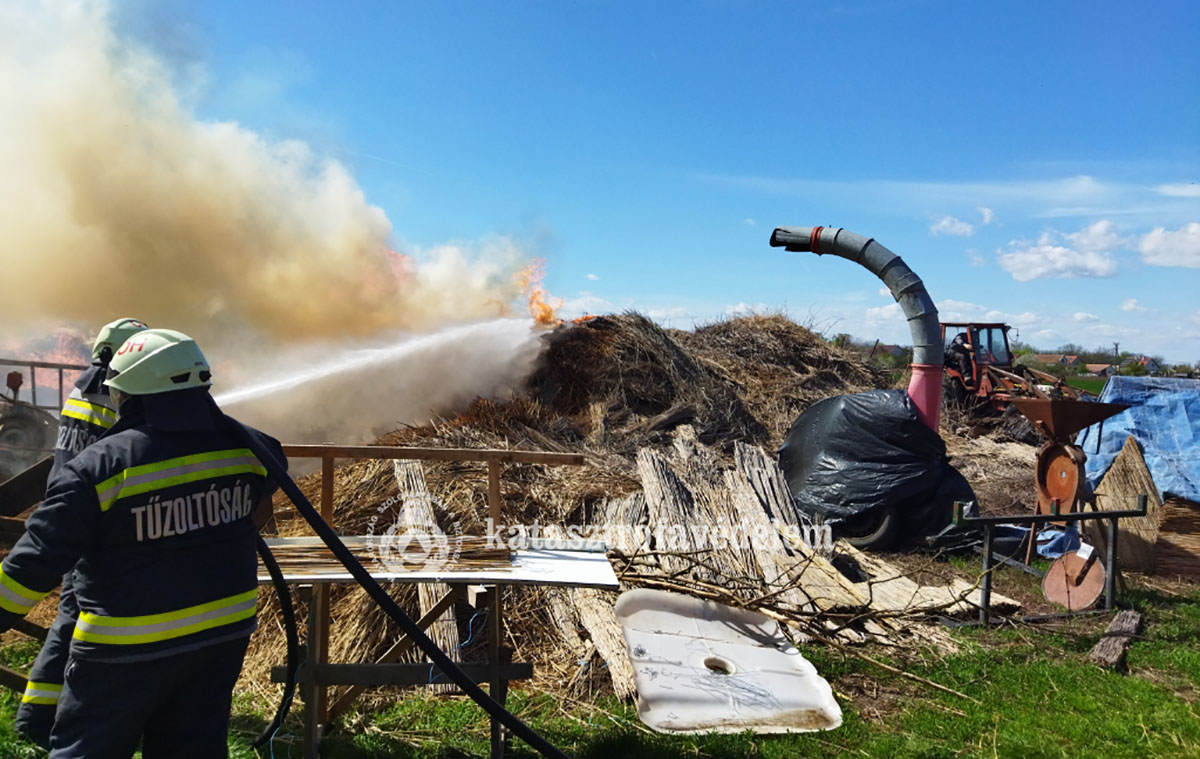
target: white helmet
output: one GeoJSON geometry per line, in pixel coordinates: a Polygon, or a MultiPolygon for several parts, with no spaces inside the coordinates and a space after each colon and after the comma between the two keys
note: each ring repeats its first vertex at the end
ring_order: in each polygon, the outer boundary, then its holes
{"type": "Polygon", "coordinates": [[[211,372],[207,361],[195,341],[183,333],[166,329],[148,329],[134,334],[119,347],[110,362],[106,385],[130,396],[148,395],[211,385],[211,372]]]}
{"type": "Polygon", "coordinates": [[[97,336],[93,345],[92,355],[94,360],[110,360],[114,352],[132,335],[147,329],[148,325],[138,320],[130,318],[123,318],[114,321],[102,327],[97,336]],[[108,348],[108,359],[103,359],[101,353],[108,348]]]}

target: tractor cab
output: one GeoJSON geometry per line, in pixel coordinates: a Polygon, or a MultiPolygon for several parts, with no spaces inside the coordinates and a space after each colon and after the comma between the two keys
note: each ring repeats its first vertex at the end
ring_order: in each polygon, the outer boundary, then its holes
{"type": "MultiPolygon", "coordinates": [[[[942,337],[944,349],[949,357],[957,337],[967,345],[966,351],[974,364],[990,365],[1002,369],[1011,370],[1012,360],[1007,334],[1010,326],[998,323],[941,323],[942,337]]],[[[973,375],[978,376],[978,372],[973,370],[973,375]]]]}
{"type": "Polygon", "coordinates": [[[1009,327],[1001,323],[941,323],[945,371],[944,392],[949,399],[961,404],[971,397],[984,401],[1000,401],[1000,406],[1005,399],[994,398],[996,391],[1009,383],[996,381],[1001,377],[1012,376],[1013,362],[1007,335],[1009,327]]]}
{"type": "Polygon", "coordinates": [[[943,397],[948,401],[968,407],[975,413],[1004,412],[1012,399],[1017,397],[1078,398],[1081,392],[1066,384],[1061,378],[1014,363],[1008,340],[1009,326],[1001,323],[941,323],[944,356],[943,397]]]}

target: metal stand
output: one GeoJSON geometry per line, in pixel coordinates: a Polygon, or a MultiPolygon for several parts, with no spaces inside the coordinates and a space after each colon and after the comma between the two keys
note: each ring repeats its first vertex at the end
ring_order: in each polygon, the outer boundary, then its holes
{"type": "MultiPolygon", "coordinates": [[[[375,663],[327,663],[327,652],[312,644],[319,638],[320,614],[313,585],[305,584],[298,587],[300,598],[309,603],[308,632],[304,650],[304,660],[298,674],[299,689],[305,705],[302,756],[306,759],[318,759],[321,742],[329,722],[347,709],[365,688],[391,685],[412,686],[449,683],[449,679],[431,663],[396,663],[402,654],[413,648],[414,642],[405,635],[375,663]],[[322,713],[321,695],[330,686],[350,686],[346,693],[322,713]]],[[[469,592],[466,585],[457,584],[416,623],[424,631],[457,601],[478,598],[477,605],[488,609],[489,628],[486,662],[459,665],[477,683],[489,682],[492,697],[504,707],[510,681],[532,678],[532,664],[511,662],[512,651],[503,647],[503,610],[499,600],[500,586],[490,587],[480,595],[469,592]]],[[[491,758],[502,759],[507,747],[508,733],[494,717],[491,722],[491,758]]],[[[271,673],[272,682],[285,682],[287,667],[273,667],[271,673]]]]}
{"type": "MultiPolygon", "coordinates": [[[[1051,513],[1007,516],[967,517],[964,512],[967,504],[955,501],[953,523],[960,526],[980,526],[983,532],[983,572],[980,585],[980,623],[985,626],[990,625],[990,605],[992,586],[992,572],[994,568],[992,549],[995,525],[1000,524],[1028,525],[1030,528],[1053,522],[1078,522],[1092,520],[1105,520],[1107,543],[1105,565],[1106,573],[1104,597],[1104,608],[1109,611],[1114,607],[1117,567],[1117,527],[1119,519],[1147,516],[1147,497],[1139,494],[1137,510],[1123,510],[1058,513],[1057,502],[1052,503],[1051,513]]],[[[1036,538],[1031,528],[1030,538],[1031,543],[1036,538]]]]}

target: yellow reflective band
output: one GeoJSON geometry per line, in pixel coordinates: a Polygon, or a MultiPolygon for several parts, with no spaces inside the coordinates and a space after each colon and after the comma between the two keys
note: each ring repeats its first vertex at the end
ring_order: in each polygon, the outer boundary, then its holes
{"type": "Polygon", "coordinates": [[[256,613],[257,588],[244,593],[207,603],[175,611],[135,617],[106,617],[85,612],[81,613],[73,635],[77,639],[88,642],[122,645],[142,644],[170,640],[206,630],[236,623],[253,617],[256,613]]]}
{"type": "Polygon", "coordinates": [[[30,589],[9,576],[0,564],[0,608],[22,616],[28,613],[36,603],[46,596],[50,592],[40,592],[30,589]]]}
{"type": "Polygon", "coordinates": [[[47,705],[56,705],[64,685],[53,683],[40,683],[32,681],[28,681],[21,700],[24,703],[47,705]]]}
{"type": "Polygon", "coordinates": [[[102,512],[109,510],[116,501],[122,498],[196,481],[243,473],[250,473],[266,476],[266,470],[249,449],[242,448],[188,455],[150,464],[128,468],[95,486],[102,512]]]}
{"type": "Polygon", "coordinates": [[[61,412],[61,416],[77,419],[107,429],[113,426],[116,421],[116,413],[112,410],[101,405],[91,403],[82,399],[68,398],[61,412]]]}

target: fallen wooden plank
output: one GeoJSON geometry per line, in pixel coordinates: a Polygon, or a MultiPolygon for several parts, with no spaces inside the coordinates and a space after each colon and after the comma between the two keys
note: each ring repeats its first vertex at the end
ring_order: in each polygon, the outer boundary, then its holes
{"type": "Polygon", "coordinates": [[[0,686],[4,687],[19,693],[24,693],[27,682],[26,676],[5,666],[0,665],[0,686]]]}
{"type": "Polygon", "coordinates": [[[1140,613],[1132,610],[1122,610],[1109,624],[1103,636],[1091,650],[1088,655],[1089,660],[1101,666],[1124,671],[1127,652],[1140,629],[1142,618],[1140,613]]]}
{"type": "Polygon", "coordinates": [[[0,516],[15,517],[42,500],[45,495],[49,475],[53,462],[53,457],[47,457],[0,484],[0,516]]]}

